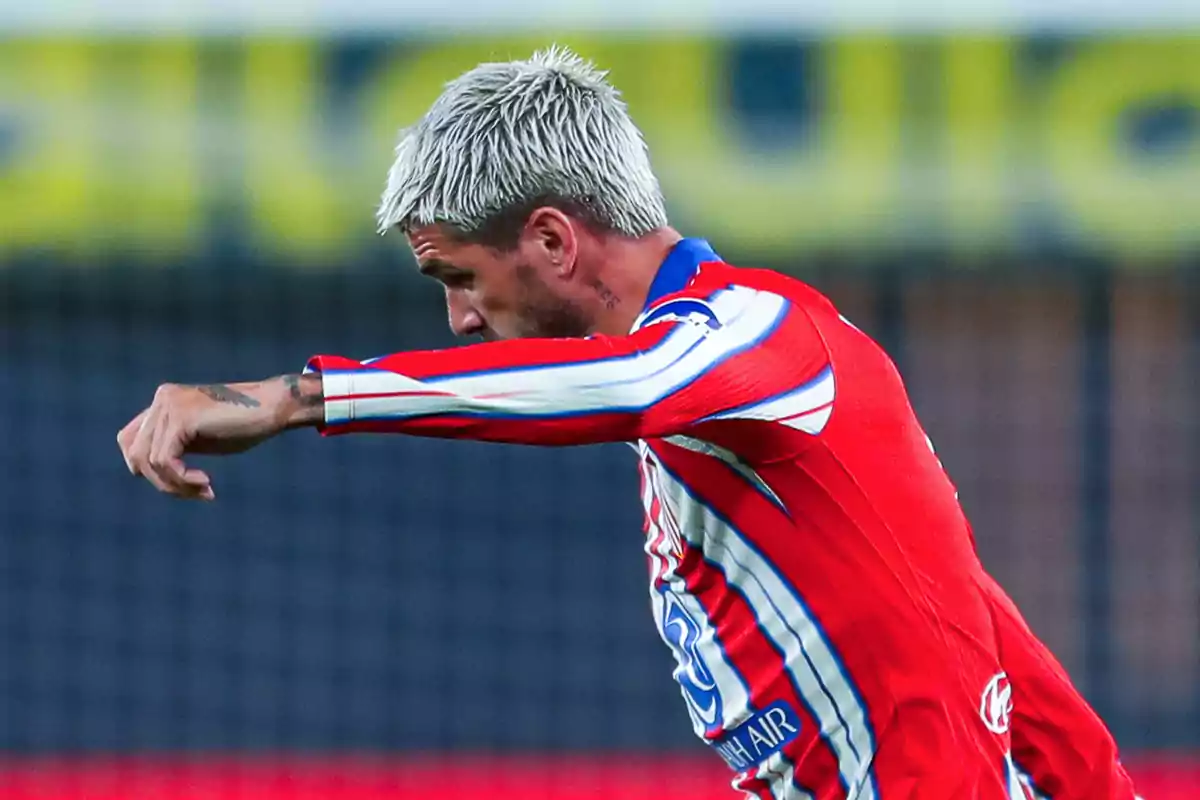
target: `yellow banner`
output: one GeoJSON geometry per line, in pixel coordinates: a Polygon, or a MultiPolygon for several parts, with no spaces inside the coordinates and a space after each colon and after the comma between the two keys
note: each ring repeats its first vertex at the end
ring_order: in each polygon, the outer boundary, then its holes
{"type": "Polygon", "coordinates": [[[646,135],[677,225],[746,257],[787,258],[818,250],[863,253],[900,246],[937,245],[975,253],[1051,244],[1133,256],[1165,254],[1200,246],[1200,37],[1111,38],[1050,42],[1008,38],[839,38],[766,44],[729,39],[568,35],[432,41],[144,40],[114,41],[0,40],[0,256],[28,250],[85,256],[116,250],[142,252],[163,263],[224,244],[298,264],[341,264],[378,245],[372,222],[398,128],[418,118],[447,80],[481,61],[522,57],[554,40],[571,46],[609,70],[646,135]]]}

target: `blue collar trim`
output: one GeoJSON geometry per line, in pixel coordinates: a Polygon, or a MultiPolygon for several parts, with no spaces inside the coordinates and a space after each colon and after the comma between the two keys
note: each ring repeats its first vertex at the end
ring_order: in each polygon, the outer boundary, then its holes
{"type": "Polygon", "coordinates": [[[673,247],[661,265],[651,285],[643,312],[662,297],[682,290],[697,272],[701,262],[720,261],[719,257],[706,240],[697,238],[684,238],[673,247]]]}

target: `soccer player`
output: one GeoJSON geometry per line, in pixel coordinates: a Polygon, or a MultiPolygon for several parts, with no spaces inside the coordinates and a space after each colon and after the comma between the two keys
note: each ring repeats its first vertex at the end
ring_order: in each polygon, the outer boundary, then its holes
{"type": "Polygon", "coordinates": [[[483,64],[452,81],[424,116],[401,135],[378,215],[380,230],[403,232],[423,273],[443,284],[452,331],[489,340],[441,351],[405,352],[366,361],[331,355],[314,356],[301,372],[253,383],[162,385],[152,402],[117,435],[128,468],[162,491],[185,498],[215,498],[209,476],[183,460],[191,453],[236,453],[290,428],[314,427],[325,435],[371,432],[545,445],[628,442],[641,472],[645,543],[654,622],[678,661],[674,674],[697,734],[731,766],[735,787],[756,798],[998,800],[1038,793],[1060,800],[1132,800],[1134,793],[1111,736],[976,557],[972,531],[888,356],[817,291],[780,273],[729,266],[703,241],[672,230],[642,136],[606,76],[564,49],[549,49],[525,61],[483,64]]]}

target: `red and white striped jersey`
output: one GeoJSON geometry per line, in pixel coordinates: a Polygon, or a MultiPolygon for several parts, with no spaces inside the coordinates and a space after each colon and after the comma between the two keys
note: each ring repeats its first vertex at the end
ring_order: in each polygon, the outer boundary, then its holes
{"type": "Polygon", "coordinates": [[[954,490],[913,412],[900,378],[886,354],[811,287],[777,273],[727,266],[702,240],[684,239],[671,251],[654,281],[644,310],[627,336],[502,341],[435,351],[401,353],[363,362],[336,356],[314,356],[306,369],[324,373],[326,434],[371,431],[545,445],[629,442],[636,448],[641,472],[651,603],[658,630],[677,658],[676,678],[696,731],[735,771],[734,787],[760,798],[1024,798],[1012,760],[1011,689],[1000,658],[991,593],[997,590],[983,571],[954,490]]]}

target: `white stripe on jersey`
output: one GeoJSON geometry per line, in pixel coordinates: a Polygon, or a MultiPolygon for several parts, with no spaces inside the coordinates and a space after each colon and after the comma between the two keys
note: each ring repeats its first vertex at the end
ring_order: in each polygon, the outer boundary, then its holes
{"type": "Polygon", "coordinates": [[[1007,786],[1007,790],[1010,800],[1028,800],[1031,794],[1037,795],[1031,789],[1029,794],[1026,793],[1026,784],[1022,777],[1023,773],[1019,769],[1012,758],[1011,753],[1005,753],[1005,766],[1007,786]]]}
{"type": "Polygon", "coordinates": [[[835,382],[832,368],[827,366],[818,376],[789,393],[749,406],[733,409],[713,415],[708,419],[750,419],[780,422],[785,425],[814,435],[820,433],[831,416],[835,392],[835,382]]]}
{"type": "Polygon", "coordinates": [[[787,513],[786,506],[776,493],[758,473],[735,454],[727,449],[699,439],[682,435],[676,435],[663,438],[666,442],[689,450],[716,458],[728,465],[762,493],[783,511],[787,513]]]}
{"type": "MultiPolygon", "coordinates": [[[[650,521],[645,547],[653,565],[650,586],[651,604],[656,625],[663,640],[670,646],[671,642],[663,623],[666,603],[677,602],[699,629],[696,645],[697,654],[712,676],[715,691],[720,698],[722,712],[720,722],[721,728],[727,730],[737,727],[752,716],[747,682],[730,662],[701,603],[687,591],[684,580],[678,576],[679,559],[673,551],[672,538],[664,528],[676,528],[671,520],[676,516],[663,497],[660,482],[661,470],[656,466],[649,469],[643,466],[647,487],[643,497],[647,517],[650,521]],[[657,494],[660,506],[659,519],[651,517],[652,503],[657,494]],[[656,588],[657,579],[661,579],[670,598],[656,588]]],[[[687,705],[696,735],[703,738],[709,727],[718,721],[695,706],[681,685],[681,692],[687,705]]],[[[677,670],[685,670],[692,666],[681,661],[677,670]]]]}
{"type": "MultiPolygon", "coordinates": [[[[795,766],[789,758],[781,751],[771,754],[750,777],[766,782],[773,800],[814,800],[814,796],[809,792],[802,789],[795,784],[795,766]]],[[[745,792],[748,800],[755,797],[754,793],[742,787],[745,781],[739,777],[732,782],[732,787],[736,790],[745,792]]]]}
{"type": "Polygon", "coordinates": [[[386,370],[329,371],[329,396],[362,394],[419,393],[344,400],[331,399],[327,403],[327,416],[339,419],[370,418],[401,418],[431,414],[458,413],[547,416],[616,410],[640,410],[650,406],[692,382],[715,364],[764,340],[783,319],[789,306],[783,297],[740,287],[721,292],[713,304],[723,315],[719,329],[700,323],[682,323],[655,347],[638,354],[588,362],[535,366],[460,375],[435,376],[421,381],[386,370]]]}
{"type": "Polygon", "coordinates": [[[763,630],[786,659],[786,667],[793,684],[820,728],[822,738],[831,748],[838,762],[839,774],[850,798],[857,800],[877,800],[877,791],[871,767],[875,745],[867,711],[829,642],[798,596],[783,580],[773,566],[735,529],[702,503],[669,471],[660,468],[663,488],[678,512],[682,530],[690,545],[702,548],[708,559],[723,570],[728,584],[742,595],[763,630]]]}

